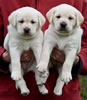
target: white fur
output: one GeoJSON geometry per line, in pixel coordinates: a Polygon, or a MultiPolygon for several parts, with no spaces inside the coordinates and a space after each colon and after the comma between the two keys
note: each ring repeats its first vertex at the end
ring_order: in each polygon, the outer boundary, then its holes
{"type": "MultiPolygon", "coordinates": [[[[49,27],[48,28],[45,32],[43,48],[43,50],[41,58],[40,63],[36,66],[40,72],[47,73],[48,69],[48,65],[50,57],[51,52],[57,44],[59,49],[64,51],[65,55],[65,60],[63,66],[58,69],[59,74],[59,78],[57,80],[56,85],[54,89],[54,93],[57,95],[61,95],[62,93],[62,89],[65,83],[67,83],[71,80],[72,80],[71,70],[73,65],[73,63],[75,59],[76,54],[79,53],[81,46],[81,39],[83,31],[82,30],[80,26],[81,25],[83,21],[83,17],[79,11],[73,7],[69,5],[65,4],[63,4],[53,8],[47,12],[47,16],[48,20],[50,23],[49,27]],[[61,23],[67,24],[66,25],[66,27],[61,28],[61,23]]],[[[48,78],[48,73],[47,76],[48,78]]],[[[46,78],[46,75],[45,76],[46,78]]]]}
{"type": "Polygon", "coordinates": [[[43,36],[43,32],[42,32],[41,28],[45,22],[45,19],[43,15],[38,11],[33,8],[29,7],[24,7],[22,8],[21,8],[11,13],[11,14],[8,19],[10,24],[8,26],[8,33],[5,39],[4,44],[4,48],[7,50],[9,50],[11,59],[10,68],[9,66],[11,73],[11,77],[14,81],[15,79],[16,84],[16,88],[19,88],[21,90],[21,94],[24,95],[28,95],[29,93],[29,89],[27,88],[25,80],[23,78],[24,71],[22,67],[21,66],[20,58],[22,53],[25,51],[29,50],[31,48],[33,50],[36,60],[37,61],[34,61],[31,67],[27,67],[27,72],[31,70],[35,72],[36,81],[40,82],[39,78],[39,75],[36,69],[36,64],[38,64],[40,60],[40,57],[42,49],[43,36]],[[29,32],[25,32],[25,29],[29,29],[29,32]]]}

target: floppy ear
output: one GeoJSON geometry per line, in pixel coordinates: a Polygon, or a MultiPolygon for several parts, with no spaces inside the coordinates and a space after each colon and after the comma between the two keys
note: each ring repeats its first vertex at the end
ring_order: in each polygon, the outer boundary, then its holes
{"type": "Polygon", "coordinates": [[[83,23],[84,19],[83,15],[78,11],[76,13],[76,20],[77,26],[81,25],[83,23]]]}
{"type": "Polygon", "coordinates": [[[16,20],[17,14],[17,13],[18,12],[14,11],[9,15],[8,20],[11,25],[15,27],[16,26],[16,22],[17,18],[16,20]]]}
{"type": "Polygon", "coordinates": [[[52,22],[53,17],[55,10],[55,8],[53,8],[49,10],[46,15],[47,18],[50,23],[52,22]]]}
{"type": "Polygon", "coordinates": [[[41,27],[45,24],[46,20],[44,16],[39,12],[39,19],[40,27],[41,27]]]}

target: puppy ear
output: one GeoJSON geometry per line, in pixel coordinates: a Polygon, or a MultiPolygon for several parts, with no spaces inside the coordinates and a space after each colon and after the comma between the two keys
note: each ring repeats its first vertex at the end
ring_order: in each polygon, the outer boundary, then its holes
{"type": "Polygon", "coordinates": [[[84,19],[83,15],[78,11],[76,13],[76,18],[77,26],[81,25],[83,23],[84,19]]]}
{"type": "Polygon", "coordinates": [[[39,19],[40,27],[41,27],[45,24],[46,20],[44,16],[39,12],[39,19]]]}
{"type": "Polygon", "coordinates": [[[15,11],[13,12],[9,15],[8,20],[11,25],[15,27],[16,25],[16,20],[17,12],[15,11]]]}
{"type": "Polygon", "coordinates": [[[47,18],[50,23],[52,22],[53,17],[55,10],[55,8],[53,8],[49,10],[46,15],[47,18]]]}

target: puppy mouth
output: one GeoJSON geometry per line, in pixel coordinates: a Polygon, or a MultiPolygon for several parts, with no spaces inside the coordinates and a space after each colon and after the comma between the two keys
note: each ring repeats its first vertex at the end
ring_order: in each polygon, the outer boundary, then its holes
{"type": "Polygon", "coordinates": [[[67,28],[63,28],[61,27],[57,30],[61,33],[69,33],[69,30],[67,28]]]}
{"type": "Polygon", "coordinates": [[[32,33],[28,32],[30,33],[25,33],[25,31],[23,35],[26,36],[32,36],[32,33]]]}
{"type": "Polygon", "coordinates": [[[29,32],[24,32],[24,35],[29,35],[31,33],[29,32]]]}
{"type": "Polygon", "coordinates": [[[25,36],[32,36],[32,33],[30,31],[26,32],[28,31],[25,32],[25,30],[23,34],[25,36]]]}
{"type": "Polygon", "coordinates": [[[58,33],[60,35],[69,35],[69,30],[66,28],[60,28],[55,32],[58,33]]]}
{"type": "Polygon", "coordinates": [[[27,33],[27,34],[23,32],[21,35],[19,35],[20,38],[27,39],[31,39],[35,37],[36,36],[31,33],[27,33]]]}

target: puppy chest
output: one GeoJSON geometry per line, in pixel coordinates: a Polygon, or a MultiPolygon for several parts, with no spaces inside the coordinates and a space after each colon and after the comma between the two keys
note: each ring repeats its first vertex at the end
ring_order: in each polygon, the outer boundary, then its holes
{"type": "Polygon", "coordinates": [[[58,37],[57,40],[57,44],[59,49],[64,51],[65,48],[71,48],[72,47],[73,49],[74,45],[76,45],[76,41],[71,38],[67,37],[60,37],[62,38],[58,37]]]}
{"type": "Polygon", "coordinates": [[[63,41],[63,39],[59,39],[58,37],[56,44],[57,42],[57,45],[60,50],[64,50],[65,44],[68,42],[64,39],[63,41]]]}
{"type": "Polygon", "coordinates": [[[23,45],[23,49],[26,51],[30,49],[30,43],[26,43],[26,41],[23,45]]]}
{"type": "Polygon", "coordinates": [[[61,38],[58,38],[57,40],[57,44],[59,49],[64,51],[65,49],[69,49],[78,48],[78,42],[76,38],[70,37],[65,37],[61,38]]]}

